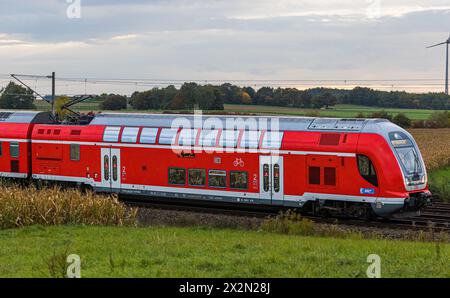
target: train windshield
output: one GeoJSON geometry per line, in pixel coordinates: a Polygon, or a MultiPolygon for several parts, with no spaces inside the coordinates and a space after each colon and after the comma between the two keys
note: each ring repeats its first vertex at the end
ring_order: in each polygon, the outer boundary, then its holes
{"type": "Polygon", "coordinates": [[[406,175],[412,175],[412,174],[416,175],[422,172],[422,168],[418,152],[416,150],[411,140],[402,132],[394,132],[390,134],[390,140],[396,151],[401,164],[406,175]]]}
{"type": "Polygon", "coordinates": [[[420,162],[414,147],[405,147],[401,148],[396,148],[396,150],[398,154],[400,160],[408,175],[409,174],[413,174],[420,173],[421,169],[420,162]]]}

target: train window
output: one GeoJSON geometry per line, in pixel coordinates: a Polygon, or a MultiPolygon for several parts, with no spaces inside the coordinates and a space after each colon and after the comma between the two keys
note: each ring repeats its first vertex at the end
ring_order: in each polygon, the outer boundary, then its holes
{"type": "Polygon", "coordinates": [[[265,192],[268,192],[269,190],[269,183],[270,179],[269,166],[268,164],[264,164],[263,167],[263,188],[265,192]]]}
{"type": "Polygon", "coordinates": [[[324,184],[330,186],[336,185],[336,168],[330,167],[325,167],[324,170],[324,184]]]}
{"type": "Polygon", "coordinates": [[[118,167],[117,156],[114,155],[112,158],[112,175],[113,181],[117,181],[118,177],[118,167]]]}
{"type": "Polygon", "coordinates": [[[273,185],[274,191],[274,192],[278,193],[280,190],[280,168],[279,164],[275,164],[273,167],[273,179],[274,187],[273,185]]]}
{"type": "Polygon", "coordinates": [[[309,184],[314,185],[320,185],[320,180],[321,172],[320,167],[309,167],[308,175],[309,183],[309,184]]]}
{"type": "Polygon", "coordinates": [[[260,139],[261,133],[260,131],[245,131],[242,137],[240,145],[243,148],[251,148],[255,149],[258,148],[260,139]]]}
{"type": "Polygon", "coordinates": [[[109,157],[108,155],[104,155],[104,178],[105,180],[109,180],[109,157]]]}
{"type": "Polygon", "coordinates": [[[78,144],[70,144],[70,160],[75,161],[79,161],[80,159],[80,145],[78,144]]]}
{"type": "Polygon", "coordinates": [[[239,171],[231,171],[230,174],[230,188],[239,189],[248,189],[248,174],[247,172],[239,171]]]}
{"type": "Polygon", "coordinates": [[[132,143],[136,143],[137,141],[137,137],[139,132],[139,128],[137,127],[125,127],[123,130],[121,138],[121,142],[132,143]]]}
{"type": "Polygon", "coordinates": [[[226,171],[220,170],[210,170],[209,173],[208,179],[208,183],[209,187],[218,188],[225,188],[226,186],[226,171]]]}
{"type": "Polygon", "coordinates": [[[202,130],[201,133],[199,141],[199,145],[203,146],[214,147],[216,146],[216,142],[219,130],[202,130]]]}
{"type": "Polygon", "coordinates": [[[3,145],[2,144],[4,143],[0,142],[0,156],[2,156],[2,149],[3,145]]]}
{"type": "Polygon", "coordinates": [[[104,132],[103,141],[108,142],[118,142],[119,139],[120,127],[116,127],[108,126],[110,127],[106,127],[104,132]]]}
{"type": "Polygon", "coordinates": [[[269,149],[279,149],[281,148],[281,144],[284,134],[283,132],[271,131],[267,131],[264,135],[262,142],[262,148],[269,149]]]}
{"type": "Polygon", "coordinates": [[[168,180],[169,184],[178,185],[185,185],[186,181],[186,170],[183,168],[169,168],[168,175],[168,180]]]}
{"type": "Polygon", "coordinates": [[[237,147],[237,143],[239,134],[239,131],[233,130],[223,130],[219,142],[220,146],[225,147],[233,148],[237,147]]]}
{"type": "Polygon", "coordinates": [[[376,172],[372,162],[371,161],[367,156],[361,155],[357,155],[357,157],[358,169],[360,174],[364,179],[370,183],[375,186],[378,186],[378,182],[376,172]]]}
{"type": "Polygon", "coordinates": [[[194,146],[196,141],[197,131],[198,130],[190,129],[182,129],[179,135],[179,139],[178,142],[180,146],[194,146]]]}
{"type": "Polygon", "coordinates": [[[161,131],[159,138],[159,144],[170,145],[175,143],[176,136],[178,131],[178,129],[167,128],[163,128],[161,131]]]}
{"type": "Polygon", "coordinates": [[[155,144],[158,130],[158,128],[143,128],[141,134],[140,139],[140,143],[151,144],[155,144]]]}
{"type": "Polygon", "coordinates": [[[13,157],[19,157],[19,143],[17,142],[10,142],[10,156],[13,157]]]}
{"type": "Polygon", "coordinates": [[[206,182],[206,171],[203,169],[189,169],[188,172],[188,179],[189,185],[194,186],[205,186],[206,182]]]}

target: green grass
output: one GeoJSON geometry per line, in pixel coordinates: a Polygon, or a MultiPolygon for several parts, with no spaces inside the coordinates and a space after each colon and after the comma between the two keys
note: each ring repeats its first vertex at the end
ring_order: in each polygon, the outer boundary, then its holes
{"type": "Polygon", "coordinates": [[[252,231],[198,228],[182,228],[164,227],[142,228],[69,226],[53,227],[45,227],[34,226],[29,228],[4,230],[0,231],[0,277],[50,277],[49,260],[63,260],[66,254],[78,254],[81,258],[81,273],[83,277],[365,277],[368,264],[366,261],[369,254],[378,254],[381,258],[381,273],[383,277],[450,277],[450,244],[444,244],[380,240],[342,239],[285,235],[252,231]]]}
{"type": "MultiPolygon", "coordinates": [[[[325,110],[295,108],[287,107],[262,106],[250,105],[243,105],[225,104],[225,111],[209,111],[207,112],[219,113],[223,112],[234,113],[262,114],[273,115],[304,116],[317,116],[330,117],[347,118],[356,117],[359,113],[363,113],[366,116],[370,116],[371,113],[384,110],[393,116],[400,113],[404,113],[408,117],[413,120],[426,120],[435,110],[415,109],[391,109],[387,108],[340,104],[325,110]]],[[[99,110],[99,101],[89,101],[87,102],[80,103],[73,107],[76,110],[86,112],[99,110]]],[[[50,105],[44,101],[34,101],[35,104],[38,110],[50,110],[50,105]]],[[[121,110],[121,112],[163,112],[160,110],[135,110],[130,107],[125,110],[121,110]]]]}
{"type": "Polygon", "coordinates": [[[439,196],[439,198],[445,201],[449,202],[450,200],[450,167],[442,169],[441,169],[433,171],[434,172],[429,173],[429,185],[430,191],[434,194],[439,196]]]}

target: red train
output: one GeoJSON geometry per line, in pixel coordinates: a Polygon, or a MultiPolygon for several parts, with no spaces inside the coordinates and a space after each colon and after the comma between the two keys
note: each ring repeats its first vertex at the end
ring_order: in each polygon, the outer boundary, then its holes
{"type": "Polygon", "coordinates": [[[281,117],[240,117],[233,128],[210,123],[227,123],[235,119],[229,116],[206,116],[199,120],[193,115],[122,114],[98,114],[86,125],[52,124],[47,112],[0,112],[0,176],[70,182],[92,187],[95,191],[196,200],[207,200],[234,203],[273,205],[304,208],[310,211],[343,214],[359,217],[373,214],[384,217],[420,208],[432,199],[427,187],[427,173],[422,157],[416,143],[408,132],[386,120],[374,119],[344,119],[281,117]],[[264,121],[276,122],[278,127],[254,128],[251,124],[264,121]],[[179,121],[182,125],[173,125],[179,121]]]}

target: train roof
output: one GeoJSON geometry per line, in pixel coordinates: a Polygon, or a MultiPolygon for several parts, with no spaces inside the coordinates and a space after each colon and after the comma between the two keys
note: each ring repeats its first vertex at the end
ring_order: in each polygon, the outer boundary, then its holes
{"type": "MultiPolygon", "coordinates": [[[[201,115],[200,119],[204,122],[209,119],[219,119],[225,127],[227,119],[242,119],[245,121],[249,119],[255,119],[258,121],[265,119],[269,119],[267,122],[267,127],[272,127],[270,122],[274,119],[278,119],[279,125],[279,130],[284,131],[320,131],[324,130],[329,131],[351,131],[360,132],[368,123],[372,124],[389,121],[383,119],[335,118],[306,117],[284,116],[252,116],[230,115],[201,115]]],[[[102,113],[95,116],[90,125],[130,126],[172,127],[173,121],[182,119],[183,123],[189,122],[192,128],[194,126],[195,116],[191,114],[158,114],[124,113],[102,113]]]]}
{"type": "Polygon", "coordinates": [[[19,111],[7,110],[0,110],[0,123],[37,123],[44,124],[51,123],[51,115],[49,112],[31,111],[17,110],[19,111]]]}

